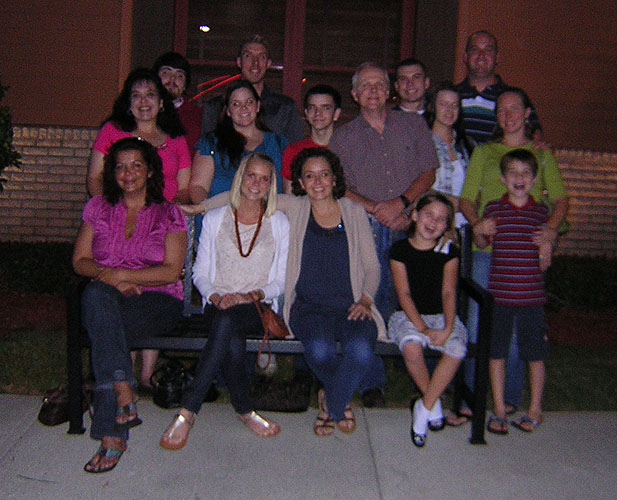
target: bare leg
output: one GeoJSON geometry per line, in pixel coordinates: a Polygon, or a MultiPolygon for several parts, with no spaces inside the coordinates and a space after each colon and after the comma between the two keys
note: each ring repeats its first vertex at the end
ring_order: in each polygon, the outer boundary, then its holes
{"type": "Polygon", "coordinates": [[[528,414],[531,419],[540,421],[542,416],[542,400],[545,381],[545,365],[543,361],[534,361],[529,363],[530,396],[530,405],[528,414]]]}
{"type": "Polygon", "coordinates": [[[120,408],[135,402],[135,397],[132,389],[129,383],[125,381],[120,382],[113,383],[113,389],[117,399],[117,404],[118,408],[120,408]]]}
{"type": "Polygon", "coordinates": [[[407,342],[403,347],[402,353],[407,370],[416,385],[422,394],[425,394],[430,380],[424,357],[423,349],[421,345],[411,342],[407,342]]]}
{"type": "Polygon", "coordinates": [[[142,385],[150,386],[150,378],[154,370],[158,357],[159,350],[145,349],[141,351],[142,363],[140,379],[142,385]]]}
{"type": "Polygon", "coordinates": [[[493,410],[495,415],[504,420],[506,416],[506,411],[504,398],[505,376],[505,359],[491,359],[489,363],[489,370],[493,401],[493,410]]]}
{"type": "Polygon", "coordinates": [[[423,403],[426,408],[431,410],[436,402],[440,397],[454,376],[462,360],[445,354],[443,354],[433,373],[426,390],[423,394],[423,403]]]}

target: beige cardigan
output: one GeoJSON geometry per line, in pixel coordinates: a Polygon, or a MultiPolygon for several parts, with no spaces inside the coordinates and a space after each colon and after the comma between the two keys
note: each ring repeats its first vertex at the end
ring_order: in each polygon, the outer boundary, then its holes
{"type": "MultiPolygon", "coordinates": [[[[372,299],[376,293],[379,286],[380,276],[380,267],[375,248],[374,241],[366,213],[362,206],[346,198],[342,198],[338,201],[347,236],[349,257],[351,287],[353,295],[355,301],[359,301],[363,293],[372,299]]],[[[288,322],[291,307],[296,298],[295,287],[299,276],[302,257],[303,244],[311,208],[309,197],[279,196],[277,207],[287,215],[290,222],[290,240],[286,274],[285,299],[283,312],[286,322],[288,322]]],[[[370,308],[378,330],[378,339],[386,338],[386,327],[383,319],[374,304],[370,308]]]]}
{"type": "MultiPolygon", "coordinates": [[[[378,289],[380,280],[380,267],[375,248],[373,236],[365,210],[361,205],[347,198],[340,198],[338,202],[347,237],[349,257],[351,286],[353,296],[355,301],[359,301],[363,293],[373,299],[378,289]]],[[[285,283],[285,297],[283,313],[286,322],[288,323],[291,306],[296,299],[295,288],[299,276],[302,257],[303,244],[311,208],[308,196],[299,197],[279,194],[277,198],[277,208],[286,214],[290,224],[289,247],[285,283]]],[[[377,327],[379,340],[388,341],[385,322],[374,304],[370,308],[377,327]]],[[[228,193],[222,193],[204,202],[206,210],[228,203],[228,193]]]]}

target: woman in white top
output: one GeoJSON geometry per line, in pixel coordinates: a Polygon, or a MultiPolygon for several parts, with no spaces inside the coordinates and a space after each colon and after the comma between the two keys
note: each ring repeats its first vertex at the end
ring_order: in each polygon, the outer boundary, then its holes
{"type": "Polygon", "coordinates": [[[182,407],[161,438],[160,445],[168,449],[179,449],[184,445],[209,386],[218,372],[222,371],[229,390],[232,404],[240,419],[256,434],[263,437],[273,436],[280,431],[279,425],[255,413],[248,391],[249,386],[245,368],[245,340],[247,333],[262,330],[262,323],[253,302],[254,298],[270,303],[283,293],[289,242],[289,224],[286,216],[276,209],[276,170],[273,161],[265,154],[253,153],[242,160],[232,184],[229,204],[210,211],[204,218],[197,255],[193,271],[193,281],[203,297],[204,311],[211,320],[208,330],[208,340],[200,356],[194,379],[183,396],[182,407]]]}
{"type": "Polygon", "coordinates": [[[427,121],[432,130],[432,135],[440,165],[436,171],[433,189],[442,193],[451,201],[456,211],[454,223],[457,228],[461,227],[467,222],[459,208],[459,198],[464,183],[469,156],[470,148],[465,136],[462,122],[461,101],[459,95],[451,84],[443,83],[434,91],[427,106],[427,121]]]}

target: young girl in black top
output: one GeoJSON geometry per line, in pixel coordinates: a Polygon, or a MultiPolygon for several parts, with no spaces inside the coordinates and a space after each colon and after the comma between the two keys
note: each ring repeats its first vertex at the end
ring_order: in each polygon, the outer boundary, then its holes
{"type": "Polygon", "coordinates": [[[402,311],[394,312],[389,321],[388,335],[400,347],[408,372],[423,395],[412,404],[411,438],[414,445],[421,447],[425,445],[427,428],[434,431],[443,429],[445,423],[439,398],[455,374],[466,353],[467,331],[456,315],[456,289],[459,260],[459,250],[454,241],[445,236],[452,233],[454,210],[450,200],[438,193],[429,193],[421,198],[412,213],[412,224],[409,231],[409,237],[394,244],[390,251],[390,263],[395,288],[402,311]],[[439,350],[443,354],[431,377],[424,361],[424,348],[439,350]]]}

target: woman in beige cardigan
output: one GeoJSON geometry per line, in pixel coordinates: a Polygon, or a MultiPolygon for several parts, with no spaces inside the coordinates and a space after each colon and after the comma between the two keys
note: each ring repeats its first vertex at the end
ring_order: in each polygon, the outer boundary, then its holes
{"type": "MultiPolygon", "coordinates": [[[[319,411],[313,430],[319,436],[331,435],[337,426],[342,432],[353,432],[356,426],[354,414],[348,404],[369,366],[377,336],[381,339],[387,339],[385,324],[373,302],[373,297],[379,287],[380,269],[367,216],[362,206],[342,196],[345,192],[345,182],[339,158],[327,149],[311,148],[301,152],[292,163],[292,191],[299,196],[277,195],[277,207],[287,215],[290,225],[289,249],[285,283],[284,317],[293,334],[304,343],[306,361],[325,387],[319,393],[319,411]],[[336,353],[337,340],[342,344],[342,355],[336,353]]],[[[202,203],[207,210],[227,203],[229,193],[223,193],[202,203]]]]}
{"type": "Polygon", "coordinates": [[[294,335],[303,342],[307,363],[325,387],[319,393],[319,413],[314,425],[314,432],[321,436],[333,434],[336,425],[341,432],[349,433],[355,430],[355,417],[349,403],[371,363],[377,333],[385,334],[385,325],[373,302],[373,297],[379,285],[380,271],[372,235],[366,214],[362,207],[343,196],[346,188],[341,165],[337,156],[327,149],[311,148],[301,152],[292,163],[292,192],[300,197],[293,198],[285,197],[279,207],[287,214],[290,221],[290,243],[286,276],[284,316],[294,335]],[[337,355],[337,340],[341,345],[342,353],[337,355]]]}

